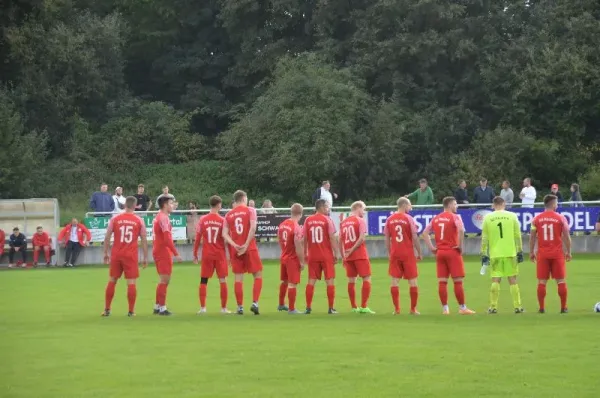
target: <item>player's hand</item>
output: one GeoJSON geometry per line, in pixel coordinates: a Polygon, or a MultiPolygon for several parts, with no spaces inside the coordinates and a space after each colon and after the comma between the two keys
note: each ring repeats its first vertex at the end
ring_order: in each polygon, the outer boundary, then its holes
{"type": "Polygon", "coordinates": [[[416,257],[417,262],[418,261],[421,261],[422,259],[422,255],[420,254],[419,253],[416,257]]]}
{"type": "Polygon", "coordinates": [[[335,193],[333,193],[333,198],[337,199],[338,197],[339,196],[335,193]]]}
{"type": "Polygon", "coordinates": [[[460,246],[455,246],[452,248],[458,251],[458,252],[462,254],[462,247],[460,246]]]}
{"type": "Polygon", "coordinates": [[[182,255],[178,255],[174,257],[177,262],[182,262],[183,260],[181,256],[182,255]]]}
{"type": "Polygon", "coordinates": [[[530,261],[535,263],[536,261],[536,257],[535,253],[531,252],[529,258],[530,256],[530,261]]]}
{"type": "Polygon", "coordinates": [[[572,259],[572,254],[570,253],[566,253],[566,254],[565,258],[567,262],[571,261],[572,259]]]}
{"type": "Polygon", "coordinates": [[[248,248],[248,246],[244,245],[245,246],[241,246],[237,251],[237,255],[240,256],[245,254],[248,248]]]}
{"type": "Polygon", "coordinates": [[[490,262],[490,258],[487,256],[482,256],[481,258],[481,262],[483,266],[489,266],[490,262]]]}
{"type": "Polygon", "coordinates": [[[518,263],[522,263],[524,261],[524,257],[522,252],[518,252],[517,255],[517,261],[518,263]]]}
{"type": "Polygon", "coordinates": [[[199,262],[198,257],[194,256],[193,261],[194,264],[198,264],[199,262]]]}
{"type": "Polygon", "coordinates": [[[105,254],[104,257],[104,264],[109,264],[110,260],[110,258],[108,254],[105,254]]]}

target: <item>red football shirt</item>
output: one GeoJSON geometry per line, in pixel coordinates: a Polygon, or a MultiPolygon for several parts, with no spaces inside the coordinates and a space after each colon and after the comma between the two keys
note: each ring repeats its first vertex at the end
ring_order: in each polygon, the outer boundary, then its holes
{"type": "MultiPolygon", "coordinates": [[[[348,252],[355,244],[362,234],[366,234],[367,230],[367,225],[365,219],[355,216],[350,216],[343,220],[340,225],[340,233],[345,253],[348,252]]],[[[345,260],[349,261],[360,260],[368,260],[368,255],[365,241],[345,260]]]]}
{"type": "Polygon", "coordinates": [[[307,254],[309,262],[332,262],[334,258],[334,254],[331,245],[331,240],[330,235],[335,233],[335,226],[331,218],[322,214],[318,213],[317,214],[307,217],[304,224],[304,230],[307,254]]]}
{"type": "Polygon", "coordinates": [[[563,231],[569,231],[569,227],[568,222],[564,216],[554,211],[545,211],[533,218],[532,227],[537,230],[538,246],[538,256],[542,256],[548,258],[564,257],[563,243],[562,238],[563,231]]]}
{"type": "MultiPolygon", "coordinates": [[[[257,216],[256,209],[248,207],[244,205],[241,205],[231,210],[226,214],[225,218],[229,229],[229,233],[232,239],[236,244],[241,246],[245,244],[250,232],[250,223],[257,220],[257,216]]],[[[256,244],[255,239],[253,239],[248,247],[248,251],[258,251],[256,244]]]]}
{"type": "Polygon", "coordinates": [[[218,214],[211,213],[201,217],[196,226],[196,238],[194,246],[194,257],[197,257],[198,246],[199,246],[201,240],[203,244],[202,251],[202,258],[214,260],[226,260],[225,247],[225,241],[222,235],[223,227],[226,220],[218,214]]]}
{"type": "Polygon", "coordinates": [[[177,256],[178,254],[172,240],[172,226],[168,215],[160,211],[156,216],[153,222],[153,256],[156,257],[155,253],[161,256],[177,256]]]}
{"type": "Polygon", "coordinates": [[[447,250],[452,249],[458,246],[460,241],[459,233],[460,229],[464,231],[463,223],[460,217],[456,214],[449,212],[442,212],[434,217],[424,230],[424,233],[428,234],[432,232],[434,233],[435,240],[438,250],[447,250]]]}
{"type": "Polygon", "coordinates": [[[123,213],[113,217],[109,222],[109,229],[112,230],[114,237],[113,245],[111,253],[112,258],[122,258],[135,259],[137,262],[138,254],[138,238],[143,235],[146,235],[146,229],[143,220],[137,215],[129,213],[123,213]]]}
{"type": "Polygon", "coordinates": [[[278,236],[279,243],[281,250],[281,261],[283,262],[293,260],[299,260],[296,251],[296,247],[295,240],[303,240],[303,228],[295,221],[291,219],[287,219],[279,225],[278,236]]]}
{"type": "Polygon", "coordinates": [[[391,257],[403,259],[409,257],[414,257],[413,234],[418,231],[415,221],[411,216],[405,213],[395,213],[387,219],[384,230],[384,235],[387,231],[389,235],[390,243],[390,255],[391,257]]]}
{"type": "Polygon", "coordinates": [[[33,236],[32,239],[32,245],[35,246],[49,246],[50,244],[50,240],[49,236],[46,232],[42,232],[42,234],[40,234],[36,232],[33,236]]]}

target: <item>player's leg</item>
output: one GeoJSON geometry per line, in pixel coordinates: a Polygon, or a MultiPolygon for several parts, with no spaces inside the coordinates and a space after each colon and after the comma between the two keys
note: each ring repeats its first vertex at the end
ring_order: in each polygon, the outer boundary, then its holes
{"type": "Polygon", "coordinates": [[[39,254],[41,247],[39,246],[34,246],[33,249],[33,263],[34,267],[38,265],[37,264],[39,259],[39,254]]]}
{"type": "Polygon", "coordinates": [[[399,262],[395,259],[391,258],[389,262],[389,270],[388,270],[391,280],[390,292],[393,304],[394,310],[394,315],[400,314],[400,307],[399,286],[399,282],[402,277],[402,270],[399,265],[399,262]]]}
{"type": "Polygon", "coordinates": [[[567,293],[568,295],[566,280],[566,266],[564,257],[552,259],[551,270],[552,277],[556,280],[559,298],[560,298],[561,308],[560,313],[568,313],[567,300],[567,293]]]}
{"type": "Polygon", "coordinates": [[[407,259],[402,262],[402,266],[404,270],[404,278],[408,281],[410,298],[411,307],[410,308],[410,313],[414,315],[420,315],[417,309],[418,297],[419,294],[418,289],[418,285],[417,281],[418,273],[416,259],[407,259]]]}
{"type": "Polygon", "coordinates": [[[356,280],[358,275],[356,266],[356,262],[352,261],[344,261],[344,266],[348,280],[347,290],[352,312],[357,313],[360,311],[356,303],[356,280]]]}
{"type": "Polygon", "coordinates": [[[376,313],[369,308],[368,303],[370,297],[371,291],[371,266],[369,260],[359,260],[356,262],[357,274],[361,277],[362,281],[361,298],[361,304],[360,313],[374,314],[376,313]]]}
{"type": "Polygon", "coordinates": [[[219,281],[220,287],[221,312],[221,313],[225,314],[229,314],[232,312],[227,309],[228,293],[227,279],[228,275],[228,268],[226,260],[222,260],[217,262],[216,273],[219,281]]]}
{"type": "Polygon", "coordinates": [[[134,258],[124,264],[123,272],[127,281],[127,289],[128,311],[128,316],[131,317],[135,316],[135,305],[137,297],[137,291],[136,282],[139,275],[138,259],[134,258]]]}
{"type": "Polygon", "coordinates": [[[289,308],[288,306],[288,314],[297,314],[299,313],[296,308],[297,286],[300,282],[301,268],[301,264],[298,262],[291,262],[286,265],[286,276],[288,280],[288,286],[287,291],[289,308]]]}
{"type": "Polygon", "coordinates": [[[513,307],[516,314],[524,312],[522,305],[520,291],[517,278],[518,274],[518,266],[516,258],[504,258],[504,269],[507,276],[508,282],[510,286],[510,292],[512,297],[513,303],[513,307]]]}
{"type": "Polygon", "coordinates": [[[328,314],[338,314],[334,307],[335,297],[335,270],[333,262],[329,263],[325,263],[323,266],[324,277],[325,279],[327,291],[328,305],[328,314]]]}
{"type": "Polygon", "coordinates": [[[10,247],[9,250],[9,268],[15,267],[14,266],[14,256],[16,252],[14,247],[10,247]]]}
{"type": "Polygon", "coordinates": [[[82,249],[82,246],[78,243],[74,243],[73,246],[72,251],[73,249],[71,260],[69,264],[71,267],[76,265],[77,264],[77,260],[82,249]]]}
{"type": "Polygon", "coordinates": [[[289,309],[285,304],[286,294],[287,296],[287,291],[289,283],[288,279],[287,266],[284,262],[280,262],[280,280],[281,282],[279,288],[279,301],[277,311],[288,311],[289,309]]]}
{"type": "Polygon", "coordinates": [[[259,252],[257,251],[251,251],[246,253],[245,258],[246,263],[247,261],[247,268],[248,272],[252,274],[254,278],[253,289],[253,294],[251,310],[255,315],[259,315],[259,301],[262,289],[263,280],[262,277],[262,268],[263,270],[262,262],[260,258],[259,252]]]}
{"type": "Polygon", "coordinates": [[[454,283],[454,291],[456,299],[459,305],[459,314],[464,315],[471,315],[476,313],[467,307],[466,304],[463,281],[465,276],[464,263],[462,256],[459,252],[452,251],[450,255],[449,262],[449,271],[454,283]]]}
{"type": "Polygon", "coordinates": [[[65,260],[63,266],[63,267],[67,267],[71,261],[72,254],[73,242],[72,241],[68,241],[65,246],[65,260]]]}
{"type": "Polygon", "coordinates": [[[442,314],[447,315],[449,314],[448,297],[448,279],[450,274],[445,255],[443,252],[438,251],[436,255],[436,270],[438,281],[438,294],[442,308],[442,314]]]}
{"type": "Polygon", "coordinates": [[[51,247],[47,245],[43,247],[44,252],[44,256],[46,263],[46,265],[50,265],[51,261],[51,247]]]}
{"type": "Polygon", "coordinates": [[[550,266],[548,260],[542,257],[538,256],[536,260],[536,272],[538,281],[537,290],[537,295],[539,308],[538,313],[545,313],[545,300],[547,289],[547,283],[550,277],[550,266]]]}
{"type": "Polygon", "coordinates": [[[109,267],[109,276],[107,284],[105,288],[105,302],[104,311],[101,316],[110,316],[111,311],[111,307],[115,292],[116,285],[118,280],[121,276],[123,272],[123,266],[121,262],[117,259],[111,259],[109,267]]]}
{"type": "Polygon", "coordinates": [[[504,274],[503,264],[500,258],[493,258],[490,260],[491,276],[492,282],[491,284],[489,298],[489,306],[488,313],[492,314],[496,314],[497,312],[498,303],[500,291],[500,283],[504,274]]]}
{"type": "Polygon", "coordinates": [[[166,302],[168,286],[170,282],[171,274],[170,272],[166,273],[167,272],[159,274],[159,282],[157,286],[157,299],[159,308],[158,309],[158,315],[168,316],[172,313],[167,309],[166,302]]]}
{"type": "Polygon", "coordinates": [[[312,303],[314,295],[314,291],[316,282],[321,279],[322,275],[322,270],[321,263],[317,262],[308,262],[309,277],[308,282],[306,286],[305,292],[306,304],[306,309],[305,314],[310,314],[312,311],[312,303]]]}
{"type": "Polygon", "coordinates": [[[245,265],[243,259],[239,257],[235,254],[231,254],[230,259],[232,271],[234,274],[234,293],[236,298],[237,310],[237,314],[242,315],[244,314],[243,305],[243,284],[245,269],[245,265]]]}
{"type": "Polygon", "coordinates": [[[214,273],[216,267],[215,260],[203,258],[201,262],[200,282],[199,289],[199,295],[200,309],[197,314],[199,315],[206,313],[206,305],[207,287],[208,281],[214,273]]]}

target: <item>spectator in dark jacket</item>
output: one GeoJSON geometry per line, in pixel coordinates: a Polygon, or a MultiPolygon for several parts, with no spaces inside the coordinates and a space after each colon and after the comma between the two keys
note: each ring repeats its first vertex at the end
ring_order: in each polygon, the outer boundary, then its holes
{"type": "Polygon", "coordinates": [[[454,191],[454,196],[457,202],[457,204],[467,204],[469,203],[468,198],[468,193],[467,188],[466,190],[467,185],[465,180],[460,180],[458,188],[454,191]]]}
{"type": "Polygon", "coordinates": [[[493,188],[487,185],[487,179],[483,178],[480,181],[480,186],[474,189],[474,203],[481,204],[491,204],[495,195],[493,188]]]}
{"type": "Polygon", "coordinates": [[[27,239],[24,234],[20,233],[19,228],[15,227],[13,230],[13,234],[10,235],[9,240],[9,244],[10,248],[9,253],[9,267],[12,268],[14,267],[14,256],[16,252],[20,252],[22,256],[22,263],[24,268],[26,265],[26,257],[27,239]]]}
{"type": "Polygon", "coordinates": [[[108,191],[108,184],[102,183],[99,191],[93,193],[90,202],[90,207],[94,212],[103,213],[107,213],[103,215],[109,215],[114,212],[115,207],[115,203],[112,196],[108,191]]]}
{"type": "Polygon", "coordinates": [[[558,200],[558,203],[562,203],[564,201],[561,193],[560,193],[558,184],[552,184],[551,187],[550,194],[557,196],[558,200]]]}

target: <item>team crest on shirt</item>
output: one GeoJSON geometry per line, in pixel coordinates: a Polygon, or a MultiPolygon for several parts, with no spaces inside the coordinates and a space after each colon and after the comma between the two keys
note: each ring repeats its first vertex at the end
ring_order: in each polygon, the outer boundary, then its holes
{"type": "Polygon", "coordinates": [[[477,210],[472,216],[472,222],[474,226],[475,226],[480,230],[482,230],[484,217],[488,214],[492,212],[492,211],[485,209],[480,209],[482,210],[477,210]]]}

